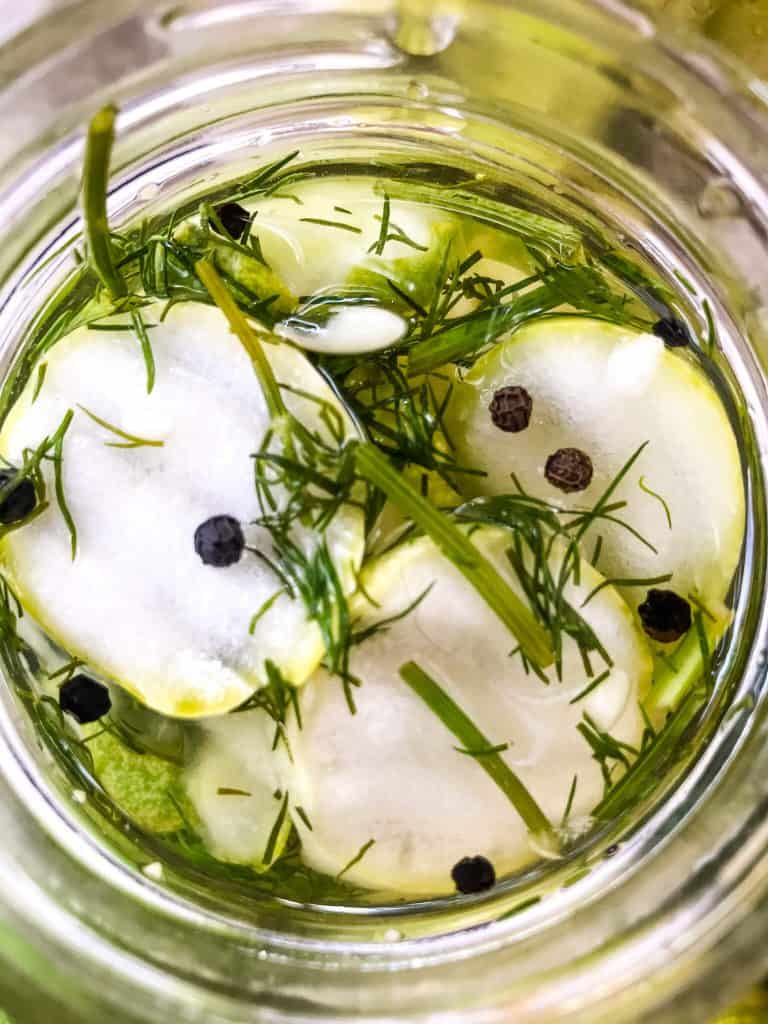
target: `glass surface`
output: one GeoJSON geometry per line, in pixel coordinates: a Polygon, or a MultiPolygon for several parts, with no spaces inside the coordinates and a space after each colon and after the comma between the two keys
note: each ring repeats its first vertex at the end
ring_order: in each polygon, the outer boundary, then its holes
{"type": "Polygon", "coordinates": [[[267,903],[212,889],[179,868],[159,887],[141,871],[154,857],[118,816],[106,846],[98,816],[35,741],[21,702],[8,691],[0,704],[3,848],[0,852],[0,981],[19,1020],[212,1021],[406,1020],[629,1021],[699,1022],[760,974],[765,933],[766,771],[763,731],[765,512],[761,478],[766,439],[764,380],[766,277],[765,117],[758,84],[721,64],[703,40],[655,33],[650,19],[617,4],[536,3],[262,3],[71,5],[0,53],[0,162],[1,371],[5,374],[40,302],[64,278],[80,227],[75,206],[84,122],[101,101],[114,98],[122,106],[111,209],[116,224],[161,211],[299,145],[307,158],[347,160],[397,157],[485,174],[510,194],[555,211],[629,248],[671,281],[690,281],[686,312],[704,333],[708,298],[723,346],[713,365],[742,436],[752,501],[748,558],[737,609],[737,643],[719,665],[718,698],[687,732],[663,788],[625,823],[619,849],[608,834],[578,862],[555,865],[540,877],[519,879],[487,898],[405,908],[312,908],[267,903]],[[533,886],[548,894],[539,904],[520,909],[533,886]]]}

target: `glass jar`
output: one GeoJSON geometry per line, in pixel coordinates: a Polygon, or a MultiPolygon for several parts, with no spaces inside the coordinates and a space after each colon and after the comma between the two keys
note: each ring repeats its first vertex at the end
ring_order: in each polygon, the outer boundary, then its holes
{"type": "Polygon", "coordinates": [[[675,738],[675,759],[661,786],[623,823],[620,842],[608,833],[576,862],[550,864],[539,881],[548,895],[539,901],[522,898],[519,881],[485,896],[396,907],[343,908],[254,901],[245,893],[211,891],[192,875],[162,869],[119,815],[105,823],[32,728],[18,687],[2,687],[0,706],[0,1001],[20,1022],[261,1024],[326,1020],[500,1022],[703,1022],[751,983],[768,965],[768,761],[764,702],[766,653],[764,472],[768,442],[765,360],[768,349],[768,128],[764,87],[693,36],[658,30],[642,13],[613,0],[191,0],[185,4],[81,0],[64,4],[0,51],[0,369],[4,376],[41,301],[66,275],[80,232],[77,195],[85,122],[98,105],[113,99],[121,108],[110,209],[115,224],[157,212],[292,148],[357,160],[408,159],[491,175],[507,189],[635,250],[676,284],[703,335],[710,317],[720,333],[711,363],[726,401],[736,387],[744,404],[729,406],[742,432],[750,503],[747,558],[736,604],[734,643],[719,665],[715,700],[675,738]]]}

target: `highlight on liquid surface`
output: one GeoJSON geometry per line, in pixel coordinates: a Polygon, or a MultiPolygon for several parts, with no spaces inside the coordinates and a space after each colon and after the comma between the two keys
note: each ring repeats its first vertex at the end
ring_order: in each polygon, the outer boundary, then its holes
{"type": "Polygon", "coordinates": [[[154,845],[208,873],[304,900],[382,893],[394,899],[483,891],[542,857],[557,859],[594,827],[614,820],[653,789],[668,739],[710,696],[712,654],[730,624],[727,600],[744,538],[744,497],[737,440],[672,294],[614,251],[597,261],[572,225],[489,199],[472,181],[447,188],[404,176],[299,171],[300,154],[289,154],[200,207],[117,235],[103,218],[113,113],[107,109],[92,122],[84,176],[87,262],[46,312],[5,391],[0,488],[3,657],[12,673],[33,622],[46,636],[37,688],[23,694],[44,735],[93,806],[115,805],[154,845]]]}

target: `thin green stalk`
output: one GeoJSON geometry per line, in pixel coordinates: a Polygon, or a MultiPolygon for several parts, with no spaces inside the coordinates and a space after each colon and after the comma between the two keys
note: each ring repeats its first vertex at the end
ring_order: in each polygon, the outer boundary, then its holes
{"type": "Polygon", "coordinates": [[[70,534],[71,550],[71,555],[73,562],[77,552],[77,529],[67,503],[64,489],[63,476],[63,443],[65,435],[73,416],[73,411],[69,409],[60,427],[56,433],[53,450],[54,472],[54,488],[60,511],[70,534]]]}
{"type": "Polygon", "coordinates": [[[356,854],[342,869],[336,876],[335,880],[338,882],[354,867],[359,863],[370,849],[375,845],[376,841],[373,837],[364,844],[356,854]]]}
{"type": "Polygon", "coordinates": [[[544,668],[553,662],[553,654],[547,633],[497,570],[470,541],[465,533],[414,490],[371,443],[359,443],[355,450],[355,460],[358,473],[385,494],[432,539],[441,551],[460,571],[517,639],[529,660],[544,668]]]}
{"type": "Polygon", "coordinates": [[[412,347],[409,353],[409,372],[414,375],[422,374],[453,361],[469,358],[483,346],[495,341],[521,323],[554,308],[561,302],[561,297],[546,284],[542,284],[508,303],[496,305],[487,310],[460,321],[420,341],[412,347]]]}
{"type": "Polygon", "coordinates": [[[147,394],[151,393],[154,387],[156,372],[153,350],[151,344],[147,328],[140,311],[135,309],[130,312],[132,324],[141,346],[143,358],[145,363],[147,384],[147,394]]]}
{"type": "Polygon", "coordinates": [[[669,717],[663,728],[640,755],[628,771],[606,794],[592,812],[595,817],[602,820],[611,820],[630,807],[636,806],[653,787],[661,777],[682,736],[706,702],[707,694],[703,689],[696,687],[688,692],[678,707],[669,717]]]}
{"type": "Polygon", "coordinates": [[[110,160],[114,137],[114,123],[117,111],[115,107],[110,105],[99,111],[93,118],[89,127],[85,152],[82,195],[89,263],[114,300],[123,297],[128,293],[125,282],[115,266],[109,235],[107,211],[107,196],[110,160]]]}
{"type": "Polygon", "coordinates": [[[276,848],[288,814],[288,808],[289,794],[286,792],[276,819],[267,841],[266,847],[262,857],[262,863],[267,866],[271,864],[274,859],[276,848]]]}
{"type": "Polygon", "coordinates": [[[97,424],[111,433],[123,439],[125,443],[111,442],[106,442],[107,446],[123,448],[150,447],[163,447],[165,443],[163,440],[155,440],[147,439],[134,435],[115,426],[97,415],[84,406],[78,403],[78,408],[97,424]]]}
{"type": "MultiPolygon", "coordinates": [[[[459,741],[465,749],[492,750],[493,745],[435,680],[413,662],[409,662],[400,667],[399,674],[403,680],[459,741]]],[[[476,761],[478,766],[484,770],[509,800],[531,833],[535,836],[553,838],[551,824],[529,791],[498,753],[489,753],[476,761]]]]}
{"type": "Polygon", "coordinates": [[[270,416],[274,418],[286,414],[286,408],[276,379],[256,332],[250,325],[232,297],[222,278],[209,260],[203,259],[195,264],[196,273],[208,291],[213,300],[228,320],[231,330],[238,338],[249,355],[261,386],[270,416]]]}
{"type": "Polygon", "coordinates": [[[643,703],[646,711],[651,715],[672,710],[679,706],[689,692],[700,683],[707,667],[705,661],[700,630],[704,632],[708,649],[715,650],[728,624],[726,618],[712,623],[699,616],[700,622],[698,629],[691,628],[675,650],[657,661],[651,690],[643,703]]]}

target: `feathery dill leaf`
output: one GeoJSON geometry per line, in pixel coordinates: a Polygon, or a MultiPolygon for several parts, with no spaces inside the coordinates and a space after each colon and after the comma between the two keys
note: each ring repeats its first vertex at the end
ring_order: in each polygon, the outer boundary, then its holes
{"type": "Polygon", "coordinates": [[[165,443],[163,440],[153,440],[142,438],[121,429],[111,424],[82,405],[78,404],[78,408],[97,424],[116,436],[122,438],[124,442],[105,442],[109,447],[126,448],[149,447],[163,447],[165,443]]]}
{"type": "Polygon", "coordinates": [[[581,251],[582,239],[580,232],[569,224],[488,198],[477,193],[457,188],[442,188],[412,181],[387,180],[376,185],[376,191],[385,193],[391,198],[420,203],[488,222],[496,229],[515,235],[522,239],[532,252],[539,254],[546,260],[571,260],[581,251]]]}
{"type": "Polygon", "coordinates": [[[342,869],[334,878],[338,883],[347,873],[361,861],[366,854],[375,844],[376,840],[373,837],[364,843],[355,855],[342,869]]]}
{"type": "Polygon", "coordinates": [[[518,640],[532,661],[543,668],[552,662],[552,653],[547,633],[497,570],[473,544],[460,528],[417,493],[391,465],[387,458],[370,443],[358,443],[353,450],[357,472],[371,484],[381,490],[432,539],[441,551],[459,570],[518,640]]]}

